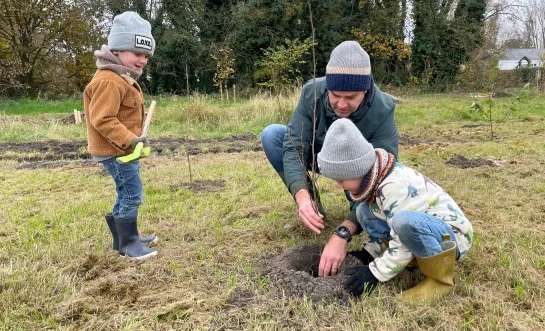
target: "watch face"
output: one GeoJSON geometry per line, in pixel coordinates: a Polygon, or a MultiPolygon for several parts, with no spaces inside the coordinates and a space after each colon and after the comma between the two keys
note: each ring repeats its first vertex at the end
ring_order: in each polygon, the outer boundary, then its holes
{"type": "Polygon", "coordinates": [[[338,234],[343,237],[348,237],[350,234],[347,228],[341,227],[343,228],[339,228],[337,231],[338,234]]]}

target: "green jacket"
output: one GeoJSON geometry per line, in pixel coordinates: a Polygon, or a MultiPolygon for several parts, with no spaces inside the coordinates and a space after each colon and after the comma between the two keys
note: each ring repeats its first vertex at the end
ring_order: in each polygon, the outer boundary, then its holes
{"type": "MultiPolygon", "coordinates": [[[[301,189],[306,189],[306,169],[311,169],[312,159],[312,150],[313,128],[314,88],[313,81],[309,80],[303,87],[299,102],[289,123],[283,145],[283,158],[284,174],[289,191],[293,195],[301,189]],[[303,168],[301,163],[305,164],[303,168]]],[[[357,110],[348,117],[358,128],[366,139],[376,148],[383,148],[397,157],[399,136],[394,118],[395,100],[391,96],[380,91],[375,84],[357,110]]],[[[316,132],[314,153],[317,154],[321,150],[327,129],[338,118],[329,104],[325,87],[325,77],[316,78],[316,132]]],[[[356,221],[354,209],[348,219],[356,221]]]]}

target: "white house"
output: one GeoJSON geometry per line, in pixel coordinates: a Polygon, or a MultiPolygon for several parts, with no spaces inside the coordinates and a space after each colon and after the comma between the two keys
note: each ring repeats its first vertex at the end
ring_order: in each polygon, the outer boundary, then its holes
{"type": "Polygon", "coordinates": [[[537,67],[542,67],[545,63],[545,49],[508,49],[501,53],[499,58],[498,67],[501,70],[511,70],[519,68],[530,67],[528,68],[537,67]]]}

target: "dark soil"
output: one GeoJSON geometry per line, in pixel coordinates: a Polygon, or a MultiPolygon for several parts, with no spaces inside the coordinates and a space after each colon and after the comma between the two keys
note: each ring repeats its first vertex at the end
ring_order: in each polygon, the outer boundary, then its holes
{"type": "Polygon", "coordinates": [[[411,146],[425,144],[430,144],[434,143],[434,140],[428,139],[420,139],[409,137],[404,135],[400,135],[399,138],[399,144],[402,145],[407,145],[411,146]]]}
{"type": "MultiPolygon", "coordinates": [[[[44,142],[4,143],[0,143],[0,160],[14,160],[23,164],[19,167],[28,169],[61,167],[71,163],[67,161],[79,161],[74,163],[79,163],[80,166],[90,166],[97,165],[92,160],[90,155],[86,152],[87,141],[64,142],[58,141],[46,141],[44,142]]],[[[259,151],[262,149],[259,139],[252,134],[244,134],[224,138],[193,140],[189,140],[182,138],[164,138],[152,140],[152,154],[162,156],[186,154],[187,147],[190,155],[196,155],[206,153],[237,153],[247,151],[259,151]]]]}
{"type": "Polygon", "coordinates": [[[191,189],[194,193],[207,192],[215,192],[222,191],[225,187],[225,180],[204,180],[202,181],[194,181],[191,183],[187,183],[180,185],[171,185],[169,189],[173,192],[177,191],[181,188],[191,189]]]}
{"type": "Polygon", "coordinates": [[[339,272],[336,276],[324,277],[318,277],[318,268],[323,247],[322,245],[299,245],[286,250],[280,254],[272,257],[268,260],[261,273],[265,276],[268,276],[277,288],[279,295],[283,294],[287,296],[300,297],[306,296],[316,303],[322,301],[343,303],[348,301],[350,294],[343,287],[343,282],[347,279],[343,272],[348,267],[362,264],[360,261],[350,255],[347,256],[341,265],[339,272]]]}
{"type": "Polygon", "coordinates": [[[465,157],[461,155],[456,155],[445,162],[445,164],[465,169],[466,168],[471,168],[489,166],[496,166],[493,162],[480,158],[472,159],[468,159],[465,157]]]}

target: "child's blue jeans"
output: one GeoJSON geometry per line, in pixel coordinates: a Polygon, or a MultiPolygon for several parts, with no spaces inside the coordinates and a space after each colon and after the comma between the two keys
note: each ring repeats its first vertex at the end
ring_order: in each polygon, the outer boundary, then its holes
{"type": "Polygon", "coordinates": [[[112,212],[112,216],[124,219],[136,218],[138,215],[138,210],[144,199],[142,184],[139,171],[139,160],[126,164],[118,164],[115,157],[102,161],[101,162],[107,171],[113,177],[116,187],[117,195],[112,212]]]}
{"type": "MultiPolygon", "coordinates": [[[[449,234],[452,241],[456,241],[452,228],[441,219],[423,212],[419,212],[408,210],[403,210],[395,214],[392,220],[392,227],[402,243],[416,256],[421,257],[426,257],[435,255],[441,253],[443,250],[440,245],[443,234],[449,234]]],[[[391,240],[390,228],[387,222],[377,218],[373,215],[369,209],[369,205],[362,203],[357,208],[357,218],[363,229],[373,238],[391,240]]],[[[457,248],[456,258],[458,259],[460,254],[457,248]]]]}

